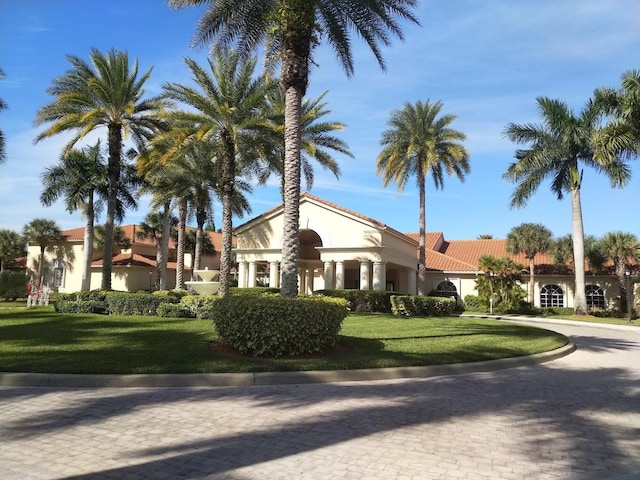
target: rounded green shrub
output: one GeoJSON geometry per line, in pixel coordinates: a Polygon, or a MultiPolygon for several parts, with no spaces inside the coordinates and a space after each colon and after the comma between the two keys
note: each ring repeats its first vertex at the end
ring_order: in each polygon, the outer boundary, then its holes
{"type": "Polygon", "coordinates": [[[335,346],[342,322],[348,314],[347,302],[343,299],[320,297],[285,298],[275,295],[251,296],[238,296],[230,295],[220,299],[212,304],[213,319],[222,342],[241,352],[255,356],[267,355],[271,356],[298,355],[308,353],[321,353],[335,346]]]}

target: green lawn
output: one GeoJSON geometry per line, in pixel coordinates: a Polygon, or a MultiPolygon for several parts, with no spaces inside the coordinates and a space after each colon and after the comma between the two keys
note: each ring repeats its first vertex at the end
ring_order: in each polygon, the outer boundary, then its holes
{"type": "Polygon", "coordinates": [[[337,349],[325,355],[305,358],[256,358],[242,356],[216,345],[217,336],[211,321],[194,319],[168,319],[156,317],[134,317],[85,314],[56,314],[50,306],[28,309],[0,309],[0,371],[12,372],[87,373],[168,373],[235,372],[314,370],[367,368],[470,362],[531,354],[555,349],[568,343],[565,337],[545,330],[498,321],[457,317],[398,319],[390,315],[372,314],[352,314],[344,322],[337,349]]]}

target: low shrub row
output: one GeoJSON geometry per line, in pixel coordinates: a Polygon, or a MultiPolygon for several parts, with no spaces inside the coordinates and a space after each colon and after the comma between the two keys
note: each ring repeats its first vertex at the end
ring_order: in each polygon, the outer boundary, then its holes
{"type": "Polygon", "coordinates": [[[69,294],[59,294],[54,304],[55,311],[65,313],[102,313],[118,315],[157,315],[159,306],[163,304],[176,304],[180,302],[180,296],[165,294],[134,293],[124,292],[94,290],[89,292],[80,292],[69,294]]]}
{"type": "Polygon", "coordinates": [[[391,296],[396,295],[398,292],[369,290],[358,290],[349,289],[345,290],[317,290],[313,294],[329,297],[341,298],[347,300],[350,311],[357,312],[391,313],[392,309],[391,304],[391,296]]]}
{"type": "Polygon", "coordinates": [[[456,305],[455,299],[443,297],[432,297],[413,295],[392,295],[390,299],[391,303],[392,313],[397,316],[404,316],[408,317],[419,316],[447,316],[451,314],[455,311],[456,305]]]}

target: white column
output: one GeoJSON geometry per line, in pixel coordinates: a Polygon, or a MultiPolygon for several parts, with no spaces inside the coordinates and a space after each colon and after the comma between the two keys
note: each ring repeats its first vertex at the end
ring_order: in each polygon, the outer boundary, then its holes
{"type": "Polygon", "coordinates": [[[247,274],[248,262],[243,261],[239,262],[238,280],[238,284],[239,288],[245,288],[247,285],[247,274]]]}
{"type": "Polygon", "coordinates": [[[305,288],[304,292],[308,294],[312,294],[313,293],[314,285],[314,269],[312,268],[307,270],[306,269],[305,275],[306,273],[305,284],[305,288]]]}
{"type": "Polygon", "coordinates": [[[333,262],[331,261],[325,261],[324,264],[324,289],[330,290],[333,289],[333,262]]]}
{"type": "Polygon", "coordinates": [[[248,280],[248,287],[255,287],[256,285],[256,262],[254,261],[250,261],[249,263],[248,280]]]}
{"type": "Polygon", "coordinates": [[[269,286],[273,288],[275,288],[279,287],[279,264],[277,261],[273,261],[269,263],[270,274],[269,275],[269,286]]]}
{"type": "Polygon", "coordinates": [[[370,290],[370,263],[367,259],[366,261],[360,261],[360,290],[370,290]]]}
{"type": "Polygon", "coordinates": [[[373,290],[381,290],[379,291],[385,290],[386,284],[386,277],[385,262],[377,261],[373,263],[373,290]]]}
{"type": "Polygon", "coordinates": [[[344,262],[342,261],[338,261],[336,262],[335,285],[335,289],[339,290],[344,289],[344,262]]]}
{"type": "Polygon", "coordinates": [[[409,269],[407,272],[407,290],[408,294],[412,295],[416,295],[417,293],[417,278],[416,276],[417,274],[415,269],[409,269]]]}
{"type": "Polygon", "coordinates": [[[299,267],[298,270],[298,286],[299,284],[298,292],[301,293],[305,292],[305,284],[304,286],[305,278],[305,271],[304,269],[299,267]]]}

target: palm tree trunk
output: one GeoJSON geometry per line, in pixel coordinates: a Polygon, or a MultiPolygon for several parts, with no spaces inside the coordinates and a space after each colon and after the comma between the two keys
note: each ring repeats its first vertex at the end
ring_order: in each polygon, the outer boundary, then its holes
{"type": "Polygon", "coordinates": [[[105,235],[103,251],[103,265],[101,286],[102,290],[111,290],[112,261],[113,257],[113,245],[118,183],[120,178],[122,133],[120,125],[110,125],[108,127],[108,148],[109,152],[108,165],[108,189],[107,208],[105,226],[105,235]]]}
{"type": "Polygon", "coordinates": [[[585,287],[584,247],[584,231],[581,207],[580,188],[575,186],[571,191],[572,217],[572,230],[574,258],[575,281],[574,302],[575,315],[586,315],[588,311],[586,302],[585,287]]]}
{"type": "Polygon", "coordinates": [[[184,270],[185,248],[185,233],[187,210],[187,204],[186,200],[181,200],[178,207],[178,229],[177,250],[176,273],[176,289],[180,290],[184,289],[184,270]]]}
{"type": "Polygon", "coordinates": [[[419,188],[419,253],[418,276],[418,295],[426,295],[426,253],[425,248],[426,238],[426,211],[425,176],[420,168],[418,168],[417,180],[419,188]]]}
{"type": "Polygon", "coordinates": [[[89,291],[91,288],[91,268],[93,253],[93,241],[94,221],[95,215],[93,205],[93,195],[91,192],[87,207],[86,216],[87,215],[84,236],[84,243],[83,247],[84,251],[84,266],[82,274],[81,287],[81,291],[89,291]]]}
{"type": "Polygon", "coordinates": [[[295,297],[298,293],[299,245],[299,214],[301,157],[300,153],[301,137],[300,119],[301,119],[302,90],[291,85],[285,92],[285,133],[284,192],[284,223],[281,274],[282,278],[281,287],[281,296],[286,297],[295,297]]]}
{"type": "Polygon", "coordinates": [[[44,257],[45,259],[45,246],[41,244],[40,249],[40,256],[38,268],[38,281],[37,279],[38,284],[37,287],[39,288],[43,281],[44,257]]]}
{"type": "Polygon", "coordinates": [[[160,290],[167,290],[167,273],[168,251],[171,222],[171,211],[169,203],[165,203],[163,208],[162,227],[161,225],[162,230],[160,242],[160,249],[159,251],[160,255],[158,260],[159,278],[159,284],[158,286],[160,290]]]}
{"type": "Polygon", "coordinates": [[[219,296],[226,296],[229,291],[229,280],[231,265],[232,233],[232,200],[234,188],[235,172],[235,145],[229,131],[223,132],[224,156],[225,156],[222,167],[222,248],[220,262],[219,288],[218,293],[219,296]]]}
{"type": "Polygon", "coordinates": [[[529,279],[529,301],[532,307],[535,303],[535,292],[534,283],[535,277],[534,258],[530,258],[529,261],[530,278],[529,279]]]}
{"type": "Polygon", "coordinates": [[[203,236],[204,224],[205,224],[207,215],[205,210],[201,208],[198,208],[196,214],[197,229],[196,232],[196,241],[192,272],[200,269],[203,241],[203,236]]]}

